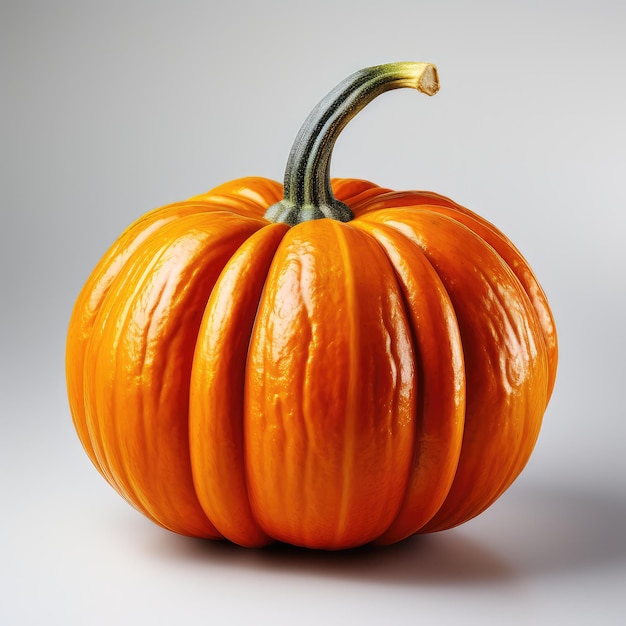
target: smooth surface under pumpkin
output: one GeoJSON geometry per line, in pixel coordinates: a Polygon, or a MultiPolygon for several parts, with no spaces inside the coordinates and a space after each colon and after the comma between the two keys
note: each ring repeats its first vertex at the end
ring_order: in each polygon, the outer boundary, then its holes
{"type": "Polygon", "coordinates": [[[94,465],[118,492],[153,521],[175,532],[198,537],[224,538],[245,546],[261,546],[276,540],[313,548],[342,549],[371,542],[392,543],[418,532],[444,530],[473,518],[495,501],[517,477],[531,454],[555,380],[557,363],[556,333],[547,300],[526,261],[506,237],[487,221],[443,196],[428,192],[392,191],[361,180],[328,179],[333,142],[351,117],[374,97],[391,88],[412,87],[431,95],[439,89],[434,65],[401,63],[368,68],[349,77],[315,108],[298,135],[287,166],[284,185],[262,178],[245,178],[222,185],[209,193],[147,213],[121,235],[92,273],[77,300],[70,323],[67,345],[67,380],[71,410],[78,435],[94,465]]]}

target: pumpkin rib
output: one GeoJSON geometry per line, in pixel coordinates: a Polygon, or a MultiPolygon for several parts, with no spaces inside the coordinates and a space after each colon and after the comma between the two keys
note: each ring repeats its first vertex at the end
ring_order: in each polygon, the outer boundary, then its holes
{"type": "Polygon", "coordinates": [[[363,179],[332,179],[331,182],[333,192],[337,199],[349,206],[353,213],[356,219],[361,213],[363,206],[366,206],[379,196],[389,191],[389,190],[363,179]]]}
{"type": "MultiPolygon", "coordinates": [[[[540,354],[534,357],[537,361],[528,377],[529,384],[534,388],[527,392],[525,402],[513,398],[516,394],[512,392],[506,408],[510,410],[510,404],[517,403],[516,409],[522,426],[512,429],[516,431],[509,436],[508,441],[511,446],[511,460],[507,471],[506,466],[500,470],[500,475],[496,472],[489,479],[492,485],[491,496],[484,497],[483,502],[477,502],[473,509],[468,509],[464,516],[458,516],[452,521],[443,522],[445,505],[439,517],[424,529],[428,532],[447,528],[458,525],[478,515],[498,499],[517,477],[527,462],[537,438],[547,400],[547,372],[545,362],[546,356],[540,354]]],[[[506,307],[503,300],[501,304],[504,311],[504,319],[508,319],[510,326],[521,321],[519,316],[512,317],[512,309],[506,307]]],[[[505,363],[504,380],[512,381],[513,375],[508,368],[515,360],[511,358],[505,363]]],[[[461,495],[465,488],[453,486],[456,491],[450,499],[467,499],[467,492],[461,495]]],[[[542,341],[542,335],[536,329],[530,333],[531,341],[536,341],[537,348],[542,341]]],[[[533,318],[532,307],[525,307],[524,315],[528,320],[533,318]]],[[[521,288],[517,294],[523,302],[527,293],[521,288]]],[[[477,389],[478,381],[470,382],[471,389],[477,389]]],[[[499,413],[496,409],[492,414],[494,419],[498,419],[499,413]]],[[[488,428],[482,435],[489,438],[488,428]]],[[[484,444],[481,451],[485,452],[484,444]]],[[[462,448],[462,462],[464,452],[462,448]]],[[[470,453],[465,453],[467,458],[470,453]]],[[[501,360],[507,359],[501,356],[501,360]]]]}
{"type": "MultiPolygon", "coordinates": [[[[252,515],[266,534],[281,541],[289,541],[289,536],[276,531],[277,517],[281,517],[287,533],[293,533],[292,527],[300,521],[292,513],[289,505],[290,491],[294,492],[294,506],[306,507],[307,503],[301,501],[305,490],[293,488],[289,451],[302,457],[302,448],[308,453],[309,445],[302,442],[311,436],[300,419],[300,427],[288,431],[289,419],[293,412],[289,407],[301,404],[301,396],[304,385],[296,383],[300,369],[295,366],[295,338],[282,337],[274,328],[284,316],[299,310],[298,325],[299,339],[310,343],[307,327],[308,316],[302,314],[303,305],[295,288],[287,290],[284,298],[277,297],[278,281],[290,267],[279,260],[288,248],[292,231],[287,231],[271,262],[253,326],[247,358],[245,382],[244,431],[246,481],[252,515]],[[285,398],[281,389],[265,387],[264,381],[270,376],[281,376],[285,376],[285,387],[292,389],[290,399],[285,398]],[[276,345],[271,338],[273,334],[283,341],[283,345],[276,345]],[[264,490],[264,485],[271,485],[271,494],[264,490]],[[266,347],[272,348],[272,354],[266,354],[266,347]]],[[[306,462],[301,461],[296,471],[304,472],[306,482],[310,477],[306,462]]]]}
{"type": "MultiPolygon", "coordinates": [[[[112,427],[117,433],[117,423],[110,418],[117,413],[114,408],[119,399],[114,393],[107,394],[107,399],[114,405],[98,411],[97,389],[94,381],[98,382],[100,378],[96,373],[99,362],[104,330],[112,315],[115,321],[122,319],[130,304],[130,300],[117,300],[116,295],[133,279],[133,254],[126,261],[124,267],[126,271],[118,273],[109,286],[115,286],[114,290],[107,289],[107,294],[102,301],[94,321],[94,327],[85,350],[85,378],[86,426],[91,444],[103,475],[132,505],[158,524],[162,525],[152,514],[149,508],[145,506],[144,500],[136,491],[130,477],[123,467],[117,470],[113,469],[116,464],[120,465],[119,456],[114,454],[115,450],[111,447],[106,445],[107,429],[112,427]]],[[[133,253],[150,244],[150,239],[144,239],[141,246],[136,247],[133,253]]],[[[117,369],[118,354],[113,354],[113,368],[117,369]]],[[[146,255],[145,258],[156,264],[157,260],[146,255]]]]}
{"type": "Polygon", "coordinates": [[[270,264],[287,227],[275,224],[266,226],[255,233],[232,255],[217,281],[206,306],[199,332],[193,362],[190,389],[190,444],[193,479],[199,501],[208,518],[224,537],[240,545],[251,547],[266,545],[271,540],[261,529],[250,508],[246,471],[244,435],[244,398],[246,363],[252,330],[270,264]]]}
{"type": "Polygon", "coordinates": [[[555,323],[546,295],[525,258],[513,243],[491,223],[473,212],[459,205],[439,207],[437,211],[458,221],[468,227],[490,245],[510,268],[522,285],[532,305],[539,324],[542,330],[542,335],[547,351],[549,371],[548,391],[546,401],[547,406],[555,385],[558,360],[558,342],[555,323]]]}
{"type": "MultiPolygon", "coordinates": [[[[123,271],[118,271],[109,285],[93,320],[93,328],[84,350],[85,365],[84,374],[86,431],[100,470],[107,480],[122,494],[125,499],[151,519],[161,525],[153,516],[135,491],[131,480],[125,471],[116,471],[112,468],[116,463],[114,452],[106,443],[106,428],[117,425],[109,417],[117,412],[108,406],[106,410],[98,410],[97,388],[95,383],[101,379],[96,372],[99,362],[105,327],[111,325],[110,318],[116,323],[123,317],[131,301],[116,298],[117,294],[124,291],[127,285],[132,279],[134,253],[150,244],[150,239],[145,238],[134,250],[124,263],[123,271]]],[[[117,398],[114,394],[109,394],[107,399],[115,405],[117,398]]],[[[113,354],[112,367],[117,370],[117,354],[113,354]]],[[[153,265],[158,261],[147,256],[153,265]]]]}
{"type": "Polygon", "coordinates": [[[74,424],[82,444],[93,463],[100,471],[104,471],[95,453],[87,428],[84,404],[83,371],[86,344],[93,331],[94,320],[104,298],[108,292],[111,283],[139,244],[167,211],[163,209],[158,209],[139,219],[125,230],[117,241],[112,245],[93,271],[80,293],[73,309],[69,325],[66,349],[66,372],[69,401],[74,424]]]}
{"type": "MultiPolygon", "coordinates": [[[[356,403],[350,403],[345,420],[343,438],[344,444],[343,463],[341,469],[341,488],[340,505],[338,515],[335,542],[340,543],[346,531],[349,521],[350,496],[351,492],[350,488],[355,476],[355,444],[353,434],[357,428],[358,419],[356,403]]],[[[330,222],[335,231],[338,244],[338,260],[344,268],[346,285],[347,284],[345,305],[346,315],[358,315],[359,311],[355,286],[355,269],[351,261],[349,248],[338,221],[330,222]]],[[[354,394],[358,385],[357,364],[360,359],[360,344],[357,329],[360,321],[356,319],[351,323],[347,324],[350,330],[348,343],[349,347],[349,375],[347,383],[349,396],[354,394]]]]}
{"type": "MultiPolygon", "coordinates": [[[[132,474],[128,471],[125,455],[116,445],[111,445],[111,439],[116,443],[124,439],[120,423],[116,418],[125,399],[113,391],[112,382],[108,391],[104,393],[98,391],[98,383],[105,380],[105,373],[98,375],[97,368],[102,358],[108,356],[101,353],[108,352],[103,336],[108,327],[107,323],[112,315],[122,333],[129,325],[120,321],[127,320],[132,303],[132,298],[120,301],[115,299],[116,294],[129,288],[129,284],[141,280],[141,273],[146,276],[151,267],[158,264],[159,256],[150,256],[147,249],[154,240],[148,239],[137,250],[145,250],[143,258],[149,261],[149,266],[142,271],[136,256],[131,256],[125,268],[125,272],[119,274],[113,284],[114,288],[112,292],[113,302],[109,310],[109,299],[105,298],[96,325],[98,332],[93,335],[87,350],[87,361],[94,363],[91,375],[86,377],[86,388],[93,396],[90,413],[92,420],[89,425],[95,449],[103,461],[109,475],[113,477],[116,488],[123,491],[134,506],[142,511],[151,519],[160,525],[164,525],[158,517],[154,515],[152,508],[133,479],[132,474]]],[[[108,364],[112,365],[111,372],[123,370],[119,365],[121,351],[111,350],[108,364]]],[[[135,356],[141,370],[145,361],[145,347],[135,356]]],[[[141,430],[146,438],[148,422],[143,421],[141,430]]],[[[143,414],[142,408],[131,415],[132,419],[143,414]]],[[[127,453],[136,457],[131,448],[127,453]]],[[[142,394],[137,397],[141,405],[142,394]]]]}
{"type": "Polygon", "coordinates": [[[453,307],[444,285],[422,250],[402,234],[388,226],[357,220],[351,224],[362,229],[376,239],[394,269],[413,336],[417,377],[418,401],[416,413],[416,437],[412,468],[401,507],[392,524],[375,542],[381,544],[394,543],[414,534],[432,518],[443,503],[451,487],[460,455],[465,411],[465,378],[462,347],[453,307]]]}
{"type": "Polygon", "coordinates": [[[414,374],[411,358],[400,358],[412,350],[409,329],[390,264],[370,236],[349,226],[326,219],[291,227],[281,242],[270,268],[251,341],[246,380],[246,440],[251,506],[264,531],[278,540],[309,547],[336,549],[370,542],[389,526],[404,494],[413,447],[414,374]],[[345,293],[354,289],[353,306],[349,306],[345,293]],[[341,260],[341,247],[348,257],[341,260]],[[301,330],[308,325],[311,335],[301,330]],[[364,262],[369,271],[360,270],[364,262]]]}
{"type": "Polygon", "coordinates": [[[282,198],[283,192],[283,186],[276,181],[264,177],[254,176],[248,176],[229,181],[218,186],[205,193],[193,197],[192,199],[207,202],[215,202],[219,204],[224,199],[228,200],[232,198],[236,199],[235,207],[239,206],[243,203],[249,211],[249,216],[262,217],[269,206],[282,198]]]}
{"type": "MultiPolygon", "coordinates": [[[[412,344],[412,330],[404,304],[401,288],[396,279],[393,267],[387,256],[381,251],[379,242],[370,233],[363,229],[359,229],[354,220],[345,226],[339,221],[330,222],[338,233],[356,229],[369,240],[374,243],[376,254],[387,267],[386,273],[393,282],[388,284],[389,291],[395,291],[398,295],[398,304],[406,321],[408,335],[406,339],[405,350],[398,350],[391,340],[388,350],[397,352],[389,360],[390,364],[398,363],[404,359],[411,360],[411,385],[416,398],[412,405],[413,409],[420,396],[420,391],[416,384],[417,378],[414,367],[415,360],[412,354],[406,354],[406,347],[411,346],[411,352],[416,348],[412,344]]],[[[342,530],[346,528],[349,522],[348,511],[348,506],[351,482],[345,479],[349,472],[344,472],[344,490],[342,502],[344,507],[340,516],[337,539],[339,544],[342,539],[342,530]]],[[[350,251],[345,237],[339,237],[342,263],[352,273],[347,279],[353,283],[357,278],[354,273],[362,271],[360,263],[358,269],[350,258],[350,251]]],[[[388,508],[395,513],[389,516],[389,523],[385,526],[386,530],[392,525],[402,504],[408,483],[408,471],[405,471],[406,479],[402,488],[400,497],[396,499],[395,507],[391,502],[388,508]]],[[[352,423],[346,423],[345,442],[351,444],[355,443],[353,433],[358,429],[358,417],[353,413],[352,423]]],[[[407,412],[396,417],[397,422],[411,422],[411,430],[414,431],[413,414],[407,412]]],[[[351,345],[356,347],[362,343],[361,338],[355,333],[358,323],[352,325],[353,333],[351,345]]],[[[393,451],[391,447],[391,437],[385,441],[386,447],[384,453],[389,459],[393,458],[393,451]]],[[[348,449],[347,455],[352,461],[350,469],[354,473],[354,460],[359,451],[348,449]]],[[[355,395],[359,393],[359,378],[354,376],[351,387],[355,395]]],[[[391,418],[387,427],[392,435],[394,430],[398,425],[391,418]]],[[[349,310],[353,310],[357,307],[354,301],[348,301],[345,306],[349,310]]],[[[391,339],[393,331],[388,322],[385,324],[387,335],[391,339]]],[[[411,459],[413,454],[415,435],[411,439],[411,459]]],[[[357,352],[352,358],[356,363],[361,356],[357,352]]],[[[395,372],[394,383],[396,378],[400,375],[395,372]]],[[[382,533],[373,538],[380,537],[382,533]]],[[[397,364],[394,369],[399,369],[397,364]]],[[[384,274],[379,271],[379,275],[384,274]]]]}

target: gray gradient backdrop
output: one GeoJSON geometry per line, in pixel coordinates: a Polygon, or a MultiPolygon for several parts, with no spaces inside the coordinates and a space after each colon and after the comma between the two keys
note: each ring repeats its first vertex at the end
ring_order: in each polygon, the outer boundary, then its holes
{"type": "Polygon", "coordinates": [[[615,0],[446,2],[345,0],[230,2],[64,1],[0,0],[1,127],[0,323],[0,624],[181,624],[188,620],[214,624],[452,624],[626,624],[626,430],[624,409],[626,289],[624,231],[626,160],[626,4],[615,0]],[[318,99],[346,75],[364,66],[396,60],[432,61],[438,65],[443,88],[434,99],[404,89],[381,97],[347,128],[336,149],[332,174],[368,178],[388,187],[436,190],[481,213],[508,234],[530,261],[549,296],[560,330],[561,360],[557,386],[535,454],[520,481],[483,516],[453,531],[407,542],[388,549],[327,556],[286,550],[250,551],[177,537],[152,525],[124,503],[91,467],[73,432],[64,389],[64,339],[70,311],[80,287],[105,249],[130,222],[154,207],[196,194],[235,177],[257,174],[281,179],[286,156],[300,123],[318,99]]]}

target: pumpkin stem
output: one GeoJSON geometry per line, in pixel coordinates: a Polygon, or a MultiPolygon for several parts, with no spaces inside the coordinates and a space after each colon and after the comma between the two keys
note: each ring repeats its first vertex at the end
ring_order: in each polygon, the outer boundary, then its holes
{"type": "Polygon", "coordinates": [[[366,68],[353,74],[340,83],[313,109],[298,132],[287,162],[284,181],[284,199],[268,208],[265,218],[273,222],[283,222],[292,226],[305,221],[327,217],[345,222],[350,221],[354,216],[349,207],[335,198],[330,185],[330,163],[333,148],[340,133],[351,119],[375,98],[386,91],[399,88],[413,88],[428,95],[437,93],[439,86],[436,67],[432,64],[412,62],[398,62],[366,68]]]}

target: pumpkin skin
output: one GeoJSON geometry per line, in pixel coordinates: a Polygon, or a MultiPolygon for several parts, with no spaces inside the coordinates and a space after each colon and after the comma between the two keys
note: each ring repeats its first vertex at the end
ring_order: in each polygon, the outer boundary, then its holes
{"type": "Polygon", "coordinates": [[[332,180],[332,194],[353,213],[350,220],[311,219],[292,225],[268,220],[267,210],[283,199],[283,184],[251,176],[224,184],[208,193],[152,211],[130,226],[99,262],[78,297],[69,326],[66,364],[69,401],[76,431],[90,459],[107,481],[130,503],[157,524],[183,535],[229,540],[243,546],[260,547],[276,540],[303,547],[335,550],[371,543],[391,544],[415,534],[455,527],[483,512],[509,487],[529,460],[556,377],[557,335],[546,297],[523,256],[494,225],[443,196],[428,192],[395,192],[355,178],[332,180]]]}

